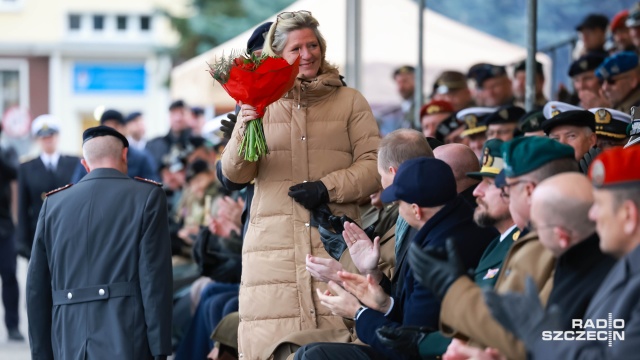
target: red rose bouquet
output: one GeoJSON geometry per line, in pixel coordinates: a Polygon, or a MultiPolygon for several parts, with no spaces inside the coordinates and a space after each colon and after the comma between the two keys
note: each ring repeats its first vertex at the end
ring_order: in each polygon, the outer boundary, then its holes
{"type": "Polygon", "coordinates": [[[216,60],[210,67],[209,72],[214,79],[219,82],[228,94],[238,102],[254,106],[260,118],[247,122],[238,155],[249,161],[256,161],[268,153],[268,149],[261,121],[267,106],[281,98],[293,85],[298,72],[299,58],[292,64],[279,57],[249,55],[244,53],[232,55],[216,60]]]}

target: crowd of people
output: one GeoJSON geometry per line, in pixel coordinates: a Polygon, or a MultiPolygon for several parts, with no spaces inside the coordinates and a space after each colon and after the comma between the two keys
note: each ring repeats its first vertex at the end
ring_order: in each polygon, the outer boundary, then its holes
{"type": "Polygon", "coordinates": [[[536,99],[533,111],[524,111],[525,61],[512,68],[486,63],[473,65],[468,72],[444,71],[435,82],[429,99],[413,120],[414,68],[403,65],[392,74],[404,101],[395,119],[376,119],[364,97],[346,83],[325,55],[327,45],[316,20],[309,11],[283,12],[273,22],[260,25],[247,42],[247,52],[280,56],[291,63],[300,58],[300,71],[292,89],[267,108],[262,120],[269,154],[255,162],[245,160],[239,152],[246,123],[260,117],[251,104],[240,104],[214,133],[208,131],[203,111],[178,100],[169,105],[170,133],[146,142],[142,114],[105,110],[98,126],[83,134],[83,158],[61,155],[57,149],[59,126],[51,114],[35,118],[31,130],[42,152],[38,158],[19,164],[14,153],[3,150],[0,162],[3,206],[0,210],[3,298],[10,338],[19,341],[15,253],[30,259],[27,295],[32,353],[68,358],[80,353],[98,356],[103,351],[124,359],[161,358],[173,353],[175,359],[418,359],[633,358],[638,331],[637,268],[640,239],[640,110],[640,4],[609,19],[599,14],[588,15],[576,28],[585,47],[568,69],[575,93],[549,102],[542,93],[545,78],[541,64],[536,65],[536,99]],[[576,320],[605,320],[610,316],[623,322],[626,338],[612,346],[598,337],[586,342],[545,340],[542,332],[577,332],[576,320]],[[127,297],[137,298],[136,311],[123,309],[127,297]],[[119,334],[106,342],[95,338],[106,331],[119,334]],[[93,306],[87,314],[76,314],[81,306],[93,306]],[[100,243],[103,255],[87,242],[100,243]],[[91,325],[80,333],[67,330],[91,325]],[[18,181],[13,196],[10,183],[18,181]]]}

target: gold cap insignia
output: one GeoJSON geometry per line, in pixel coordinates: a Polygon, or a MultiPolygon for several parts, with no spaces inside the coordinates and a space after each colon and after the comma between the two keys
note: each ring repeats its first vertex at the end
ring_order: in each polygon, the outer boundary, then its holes
{"type": "Polygon", "coordinates": [[[605,109],[598,109],[595,114],[595,119],[596,123],[601,124],[608,124],[612,121],[612,116],[610,112],[605,109]]]}
{"type": "Polygon", "coordinates": [[[500,117],[506,120],[508,120],[509,114],[507,109],[504,109],[500,111],[499,114],[500,117]]]}
{"type": "Polygon", "coordinates": [[[483,167],[489,167],[493,164],[494,160],[494,157],[490,155],[490,150],[489,148],[485,148],[484,150],[483,161],[483,167]]]}
{"type": "Polygon", "coordinates": [[[468,129],[471,129],[477,127],[477,116],[472,114],[469,114],[464,117],[464,121],[466,124],[468,129]]]}
{"type": "Polygon", "coordinates": [[[556,109],[555,109],[551,112],[551,116],[552,118],[556,116],[562,112],[556,109]]]}
{"type": "Polygon", "coordinates": [[[441,112],[441,107],[437,105],[431,105],[433,106],[429,106],[426,113],[429,114],[433,114],[441,112]]]}

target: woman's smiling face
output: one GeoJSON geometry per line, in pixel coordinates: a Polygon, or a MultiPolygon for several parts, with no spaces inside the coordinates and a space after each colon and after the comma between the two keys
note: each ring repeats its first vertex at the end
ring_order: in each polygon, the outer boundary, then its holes
{"type": "Polygon", "coordinates": [[[298,76],[305,79],[312,79],[317,76],[321,65],[322,55],[319,42],[313,30],[308,28],[291,31],[288,35],[287,42],[282,53],[282,57],[292,65],[300,55],[299,72],[298,76]]]}

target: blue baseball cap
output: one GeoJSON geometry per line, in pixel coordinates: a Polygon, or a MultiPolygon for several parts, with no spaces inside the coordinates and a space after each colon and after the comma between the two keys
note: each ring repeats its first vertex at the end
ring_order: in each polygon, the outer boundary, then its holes
{"type": "Polygon", "coordinates": [[[394,179],[393,184],[386,188],[381,195],[381,201],[384,203],[390,203],[394,201],[401,200],[411,204],[416,204],[420,207],[434,207],[443,205],[457,197],[455,177],[450,166],[440,159],[421,157],[406,161],[400,165],[394,179]]]}

